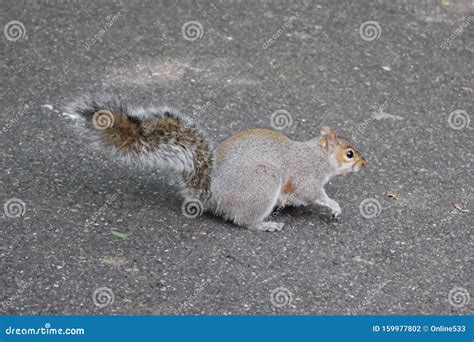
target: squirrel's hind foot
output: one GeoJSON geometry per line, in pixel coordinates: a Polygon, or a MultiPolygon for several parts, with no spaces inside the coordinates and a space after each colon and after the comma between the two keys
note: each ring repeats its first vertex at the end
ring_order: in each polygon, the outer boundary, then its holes
{"type": "Polygon", "coordinates": [[[265,231],[272,232],[280,231],[284,228],[284,223],[278,222],[268,221],[266,222],[261,222],[249,227],[249,229],[261,231],[265,231]]]}

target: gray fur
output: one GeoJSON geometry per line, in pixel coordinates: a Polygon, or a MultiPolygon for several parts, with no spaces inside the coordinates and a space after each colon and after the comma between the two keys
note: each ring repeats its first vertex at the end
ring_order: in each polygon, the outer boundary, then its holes
{"type": "MultiPolygon", "coordinates": [[[[299,142],[291,140],[282,141],[263,136],[251,136],[253,137],[238,141],[234,147],[227,151],[227,157],[217,163],[212,176],[211,191],[216,213],[224,216],[237,224],[255,229],[260,229],[263,221],[278,206],[283,207],[289,205],[308,205],[315,204],[319,198],[324,198],[324,185],[336,174],[337,164],[331,161],[327,152],[322,149],[317,139],[304,142],[299,142]],[[282,192],[283,183],[290,179],[297,185],[293,196],[288,196],[282,192]],[[259,168],[266,171],[257,172],[259,168]]],[[[336,209],[335,214],[339,214],[336,209]]]]}

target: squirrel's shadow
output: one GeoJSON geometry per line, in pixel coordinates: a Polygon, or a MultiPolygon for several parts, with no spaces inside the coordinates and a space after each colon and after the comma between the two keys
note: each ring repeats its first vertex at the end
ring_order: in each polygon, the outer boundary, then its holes
{"type": "Polygon", "coordinates": [[[323,207],[321,207],[314,205],[310,206],[288,206],[281,209],[276,208],[270,216],[274,215],[273,216],[275,221],[278,221],[278,217],[281,216],[281,220],[289,219],[294,217],[311,221],[318,220],[316,221],[330,224],[335,222],[331,215],[330,211],[323,207]]]}

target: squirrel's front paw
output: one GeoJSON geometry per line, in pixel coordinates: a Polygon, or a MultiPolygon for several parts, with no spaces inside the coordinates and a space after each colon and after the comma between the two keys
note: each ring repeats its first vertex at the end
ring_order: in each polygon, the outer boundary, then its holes
{"type": "Polygon", "coordinates": [[[342,212],[342,211],[338,203],[334,201],[333,206],[331,206],[331,212],[333,217],[337,219],[340,215],[342,212]]]}
{"type": "Polygon", "coordinates": [[[332,212],[332,216],[331,216],[334,221],[338,221],[341,213],[339,211],[338,213],[332,212]]]}
{"type": "Polygon", "coordinates": [[[316,203],[322,205],[326,206],[331,210],[332,216],[337,219],[340,215],[342,211],[338,203],[334,200],[324,195],[316,200],[316,203]]]}

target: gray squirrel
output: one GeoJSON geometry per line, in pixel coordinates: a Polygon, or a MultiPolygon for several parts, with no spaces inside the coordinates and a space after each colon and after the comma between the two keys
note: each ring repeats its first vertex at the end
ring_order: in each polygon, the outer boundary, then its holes
{"type": "Polygon", "coordinates": [[[126,162],[173,170],[180,175],[179,180],[183,195],[188,199],[197,199],[203,209],[224,217],[241,226],[260,231],[280,231],[285,224],[267,219],[276,207],[309,205],[316,204],[328,207],[336,219],[341,213],[341,207],[325,193],[324,186],[333,176],[361,170],[366,163],[362,155],[346,140],[338,136],[327,126],[321,127],[319,136],[304,142],[294,141],[277,131],[259,128],[251,129],[234,134],[213,150],[204,134],[192,120],[166,107],[146,107],[129,105],[114,97],[94,99],[86,95],[68,106],[66,113],[78,122],[77,127],[87,134],[91,141],[97,148],[111,152],[126,162]]]}

